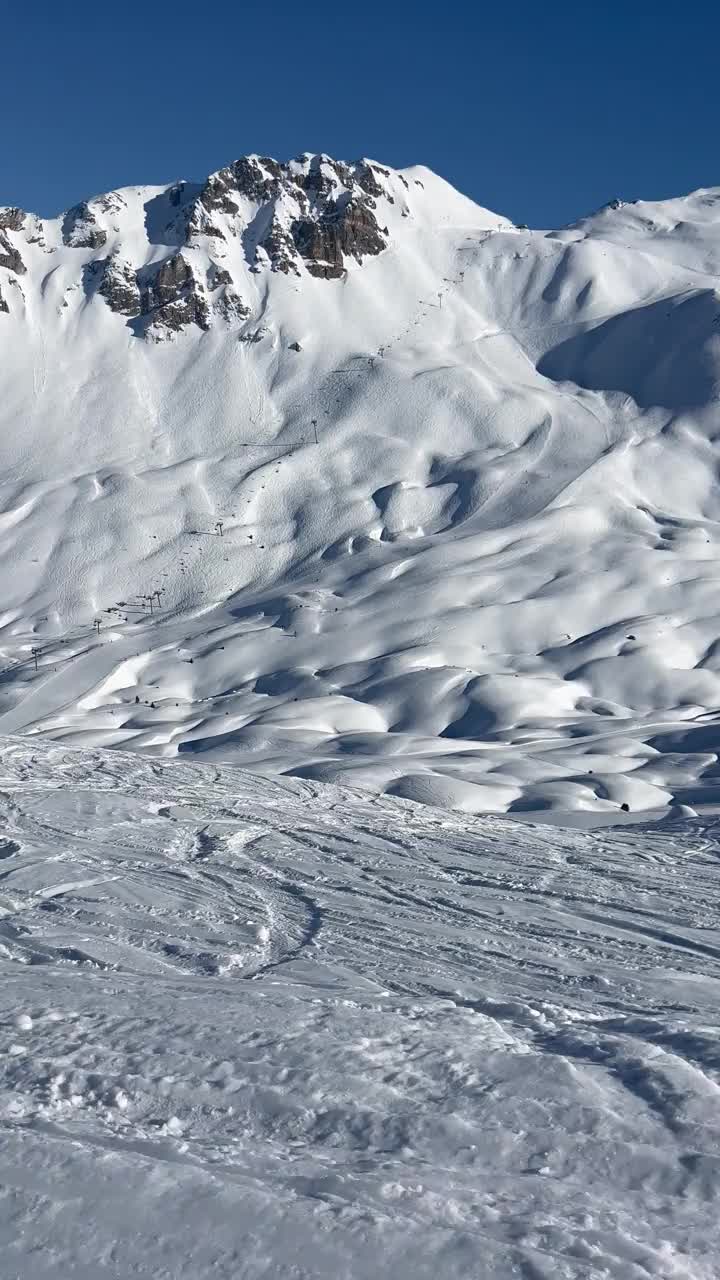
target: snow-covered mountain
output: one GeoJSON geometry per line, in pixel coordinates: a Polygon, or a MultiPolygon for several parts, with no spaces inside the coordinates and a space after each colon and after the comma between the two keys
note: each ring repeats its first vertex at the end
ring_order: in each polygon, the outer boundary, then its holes
{"type": "Polygon", "coordinates": [[[716,801],[720,650],[718,436],[720,425],[720,188],[657,203],[612,204],[561,231],[529,231],[474,205],[431,172],[305,155],[287,165],[251,155],[197,184],[124,189],[82,203],[53,221],[12,208],[0,209],[0,652],[0,733],[37,732],[78,744],[122,746],[159,756],[193,752],[267,773],[289,772],[475,811],[589,811],[594,819],[716,801]]]}

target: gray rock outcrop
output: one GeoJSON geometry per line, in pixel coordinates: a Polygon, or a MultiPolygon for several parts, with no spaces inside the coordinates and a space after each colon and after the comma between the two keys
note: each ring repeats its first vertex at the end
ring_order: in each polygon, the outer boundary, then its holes
{"type": "Polygon", "coordinates": [[[128,263],[116,257],[111,257],[101,262],[101,278],[97,290],[104,298],[111,310],[127,317],[135,317],[141,313],[141,296],[137,281],[136,273],[128,263]]]}
{"type": "Polygon", "coordinates": [[[62,236],[63,242],[67,247],[96,249],[104,246],[107,240],[107,234],[102,228],[98,227],[94,213],[87,202],[82,202],[66,212],[62,226],[62,236]]]}
{"type": "Polygon", "coordinates": [[[163,329],[176,332],[193,323],[203,330],[209,329],[209,306],[202,287],[195,277],[192,267],[181,252],[163,262],[153,275],[147,278],[141,293],[141,315],[148,316],[155,331],[163,329]]]}
{"type": "Polygon", "coordinates": [[[0,267],[4,267],[8,270],[18,275],[25,274],[26,268],[19,251],[12,243],[4,230],[0,230],[0,267]]]}
{"type": "Polygon", "coordinates": [[[4,230],[19,231],[23,229],[27,216],[24,211],[17,207],[13,206],[0,207],[0,230],[4,230]]]}
{"type": "Polygon", "coordinates": [[[312,275],[330,280],[343,277],[349,258],[359,263],[366,257],[381,253],[388,241],[378,218],[377,201],[395,202],[386,182],[390,172],[363,160],[351,166],[324,156],[306,156],[283,165],[267,157],[244,157],[209,177],[199,195],[186,209],[186,244],[192,244],[200,234],[227,240],[240,236],[246,240],[248,261],[253,269],[259,269],[258,249],[264,249],[271,271],[298,275],[303,264],[312,275]],[[247,236],[248,222],[267,226],[259,239],[247,236]]]}

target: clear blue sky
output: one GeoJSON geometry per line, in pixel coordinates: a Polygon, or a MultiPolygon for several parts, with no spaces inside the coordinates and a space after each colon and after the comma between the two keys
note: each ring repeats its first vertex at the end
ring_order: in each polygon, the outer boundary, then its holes
{"type": "Polygon", "coordinates": [[[535,226],[560,225],[616,196],[657,198],[720,182],[718,162],[720,5],[709,0],[623,0],[532,3],[527,0],[446,0],[445,4],[385,0],[256,0],[165,0],[91,0],[0,0],[3,64],[0,79],[0,204],[19,204],[48,216],[89,195],[123,185],[199,178],[249,150],[286,159],[304,150],[323,151],[348,160],[364,155],[397,166],[424,162],[483,205],[535,226]]]}

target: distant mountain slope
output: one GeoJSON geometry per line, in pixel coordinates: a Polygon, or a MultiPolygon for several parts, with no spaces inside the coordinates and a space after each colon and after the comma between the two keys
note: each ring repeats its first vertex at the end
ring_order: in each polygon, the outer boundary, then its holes
{"type": "Polygon", "coordinates": [[[718,451],[720,352],[720,188],[665,202],[612,205],[560,232],[529,231],[476,206],[430,172],[306,155],[289,164],[247,156],[199,184],[125,189],[83,202],[54,221],[0,208],[0,652],[0,732],[37,732],[78,743],[121,745],[159,755],[196,752],[265,772],[292,772],[478,811],[589,812],[596,817],[716,801],[720,648],[718,451]]]}

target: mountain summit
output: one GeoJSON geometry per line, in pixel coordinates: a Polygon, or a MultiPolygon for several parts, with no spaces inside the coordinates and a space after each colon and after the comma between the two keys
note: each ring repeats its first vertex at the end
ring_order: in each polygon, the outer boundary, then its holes
{"type": "Polygon", "coordinates": [[[123,747],[165,756],[198,752],[259,771],[333,780],[469,810],[588,815],[595,821],[714,802],[720,693],[718,419],[720,376],[720,188],[662,202],[611,203],[568,228],[533,232],[479,207],[430,172],[306,155],[288,163],[248,155],[198,183],[128,188],[83,201],[55,220],[0,207],[0,652],[0,733],[34,732],[75,743],[123,747]]]}
{"type": "Polygon", "coordinates": [[[61,257],[55,262],[76,266],[86,299],[97,292],[111,310],[127,318],[134,334],[159,340],[192,324],[205,331],[220,321],[230,323],[250,317],[256,291],[246,273],[278,272],[300,278],[305,274],[328,280],[346,280],[349,268],[381,253],[391,241],[390,225],[412,217],[413,196],[426,186],[420,176],[409,177],[367,160],[348,165],[323,155],[305,155],[284,165],[268,157],[245,156],[211,176],[201,185],[180,181],[151,195],[146,188],[130,188],[82,201],[53,223],[45,223],[15,207],[0,209],[0,266],[7,268],[25,298],[20,281],[36,257],[30,246],[54,257],[65,249],[92,251],[92,258],[61,257]]]}

